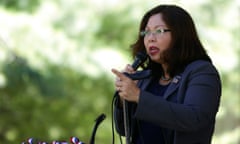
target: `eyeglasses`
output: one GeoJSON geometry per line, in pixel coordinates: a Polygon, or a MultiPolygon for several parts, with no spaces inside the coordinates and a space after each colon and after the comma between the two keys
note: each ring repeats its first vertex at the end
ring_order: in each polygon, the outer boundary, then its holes
{"type": "Polygon", "coordinates": [[[152,34],[156,36],[159,36],[166,32],[170,32],[172,30],[168,29],[158,29],[153,31],[145,30],[140,32],[140,36],[144,37],[147,36],[148,37],[152,34]]]}

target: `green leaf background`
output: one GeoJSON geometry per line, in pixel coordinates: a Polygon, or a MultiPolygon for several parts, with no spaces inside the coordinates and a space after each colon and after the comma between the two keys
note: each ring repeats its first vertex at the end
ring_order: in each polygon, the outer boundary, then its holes
{"type": "MultiPolygon", "coordinates": [[[[213,139],[213,144],[239,144],[240,140],[240,68],[240,3],[236,0],[202,0],[194,1],[178,0],[160,1],[134,0],[123,1],[119,0],[38,0],[0,0],[0,144],[20,143],[30,137],[49,142],[55,140],[62,140],[69,141],[70,136],[76,136],[85,142],[89,142],[95,120],[99,114],[105,113],[107,117],[99,127],[96,136],[96,143],[103,144],[112,143],[111,113],[114,90],[114,77],[111,73],[111,68],[121,69],[128,63],[132,62],[129,46],[134,42],[142,15],[149,9],[159,4],[164,4],[168,3],[180,5],[192,15],[202,41],[220,72],[223,86],[223,91],[220,108],[217,117],[216,127],[213,139]]],[[[115,132],[115,143],[120,143],[118,137],[115,132]]]]}

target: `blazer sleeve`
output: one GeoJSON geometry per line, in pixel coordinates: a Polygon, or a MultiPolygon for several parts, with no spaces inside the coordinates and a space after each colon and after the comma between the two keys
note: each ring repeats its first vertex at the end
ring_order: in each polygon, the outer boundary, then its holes
{"type": "Polygon", "coordinates": [[[136,119],[145,120],[154,123],[162,127],[183,131],[191,131],[198,130],[205,127],[210,124],[214,124],[217,111],[219,106],[221,93],[221,83],[219,75],[217,71],[214,66],[210,62],[200,62],[192,63],[186,68],[182,75],[179,87],[172,95],[176,95],[179,100],[177,103],[170,100],[155,96],[147,91],[141,90],[140,95],[139,102],[135,114],[136,119]]]}

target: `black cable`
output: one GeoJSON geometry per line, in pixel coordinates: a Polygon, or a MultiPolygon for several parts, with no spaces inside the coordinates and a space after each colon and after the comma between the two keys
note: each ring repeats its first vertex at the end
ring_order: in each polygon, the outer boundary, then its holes
{"type": "Polygon", "coordinates": [[[114,138],[115,133],[114,132],[114,119],[113,121],[114,117],[113,114],[114,116],[114,111],[113,110],[114,108],[115,96],[114,94],[112,101],[112,106],[111,104],[112,108],[111,106],[112,120],[112,144],[114,144],[115,139],[114,138]]]}
{"type": "MultiPolygon", "coordinates": [[[[113,97],[112,102],[112,109],[111,107],[112,115],[112,144],[116,143],[115,142],[115,138],[114,127],[114,104],[116,100],[117,96],[117,92],[116,92],[113,97]]],[[[122,144],[122,139],[120,134],[118,134],[119,136],[120,144],[122,144]]]]}

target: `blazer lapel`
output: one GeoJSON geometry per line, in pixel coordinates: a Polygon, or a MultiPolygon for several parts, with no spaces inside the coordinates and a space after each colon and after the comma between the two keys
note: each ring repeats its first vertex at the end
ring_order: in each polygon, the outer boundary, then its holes
{"type": "Polygon", "coordinates": [[[182,76],[178,75],[174,77],[166,91],[163,97],[166,99],[178,88],[180,83],[181,77],[182,76]]]}
{"type": "MultiPolygon", "coordinates": [[[[178,88],[180,83],[181,77],[181,75],[178,75],[174,77],[166,91],[163,97],[166,99],[178,88]]],[[[138,83],[138,86],[142,87],[140,88],[144,90],[145,90],[150,83],[152,79],[152,76],[151,78],[145,79],[140,83],[138,83]]]]}

